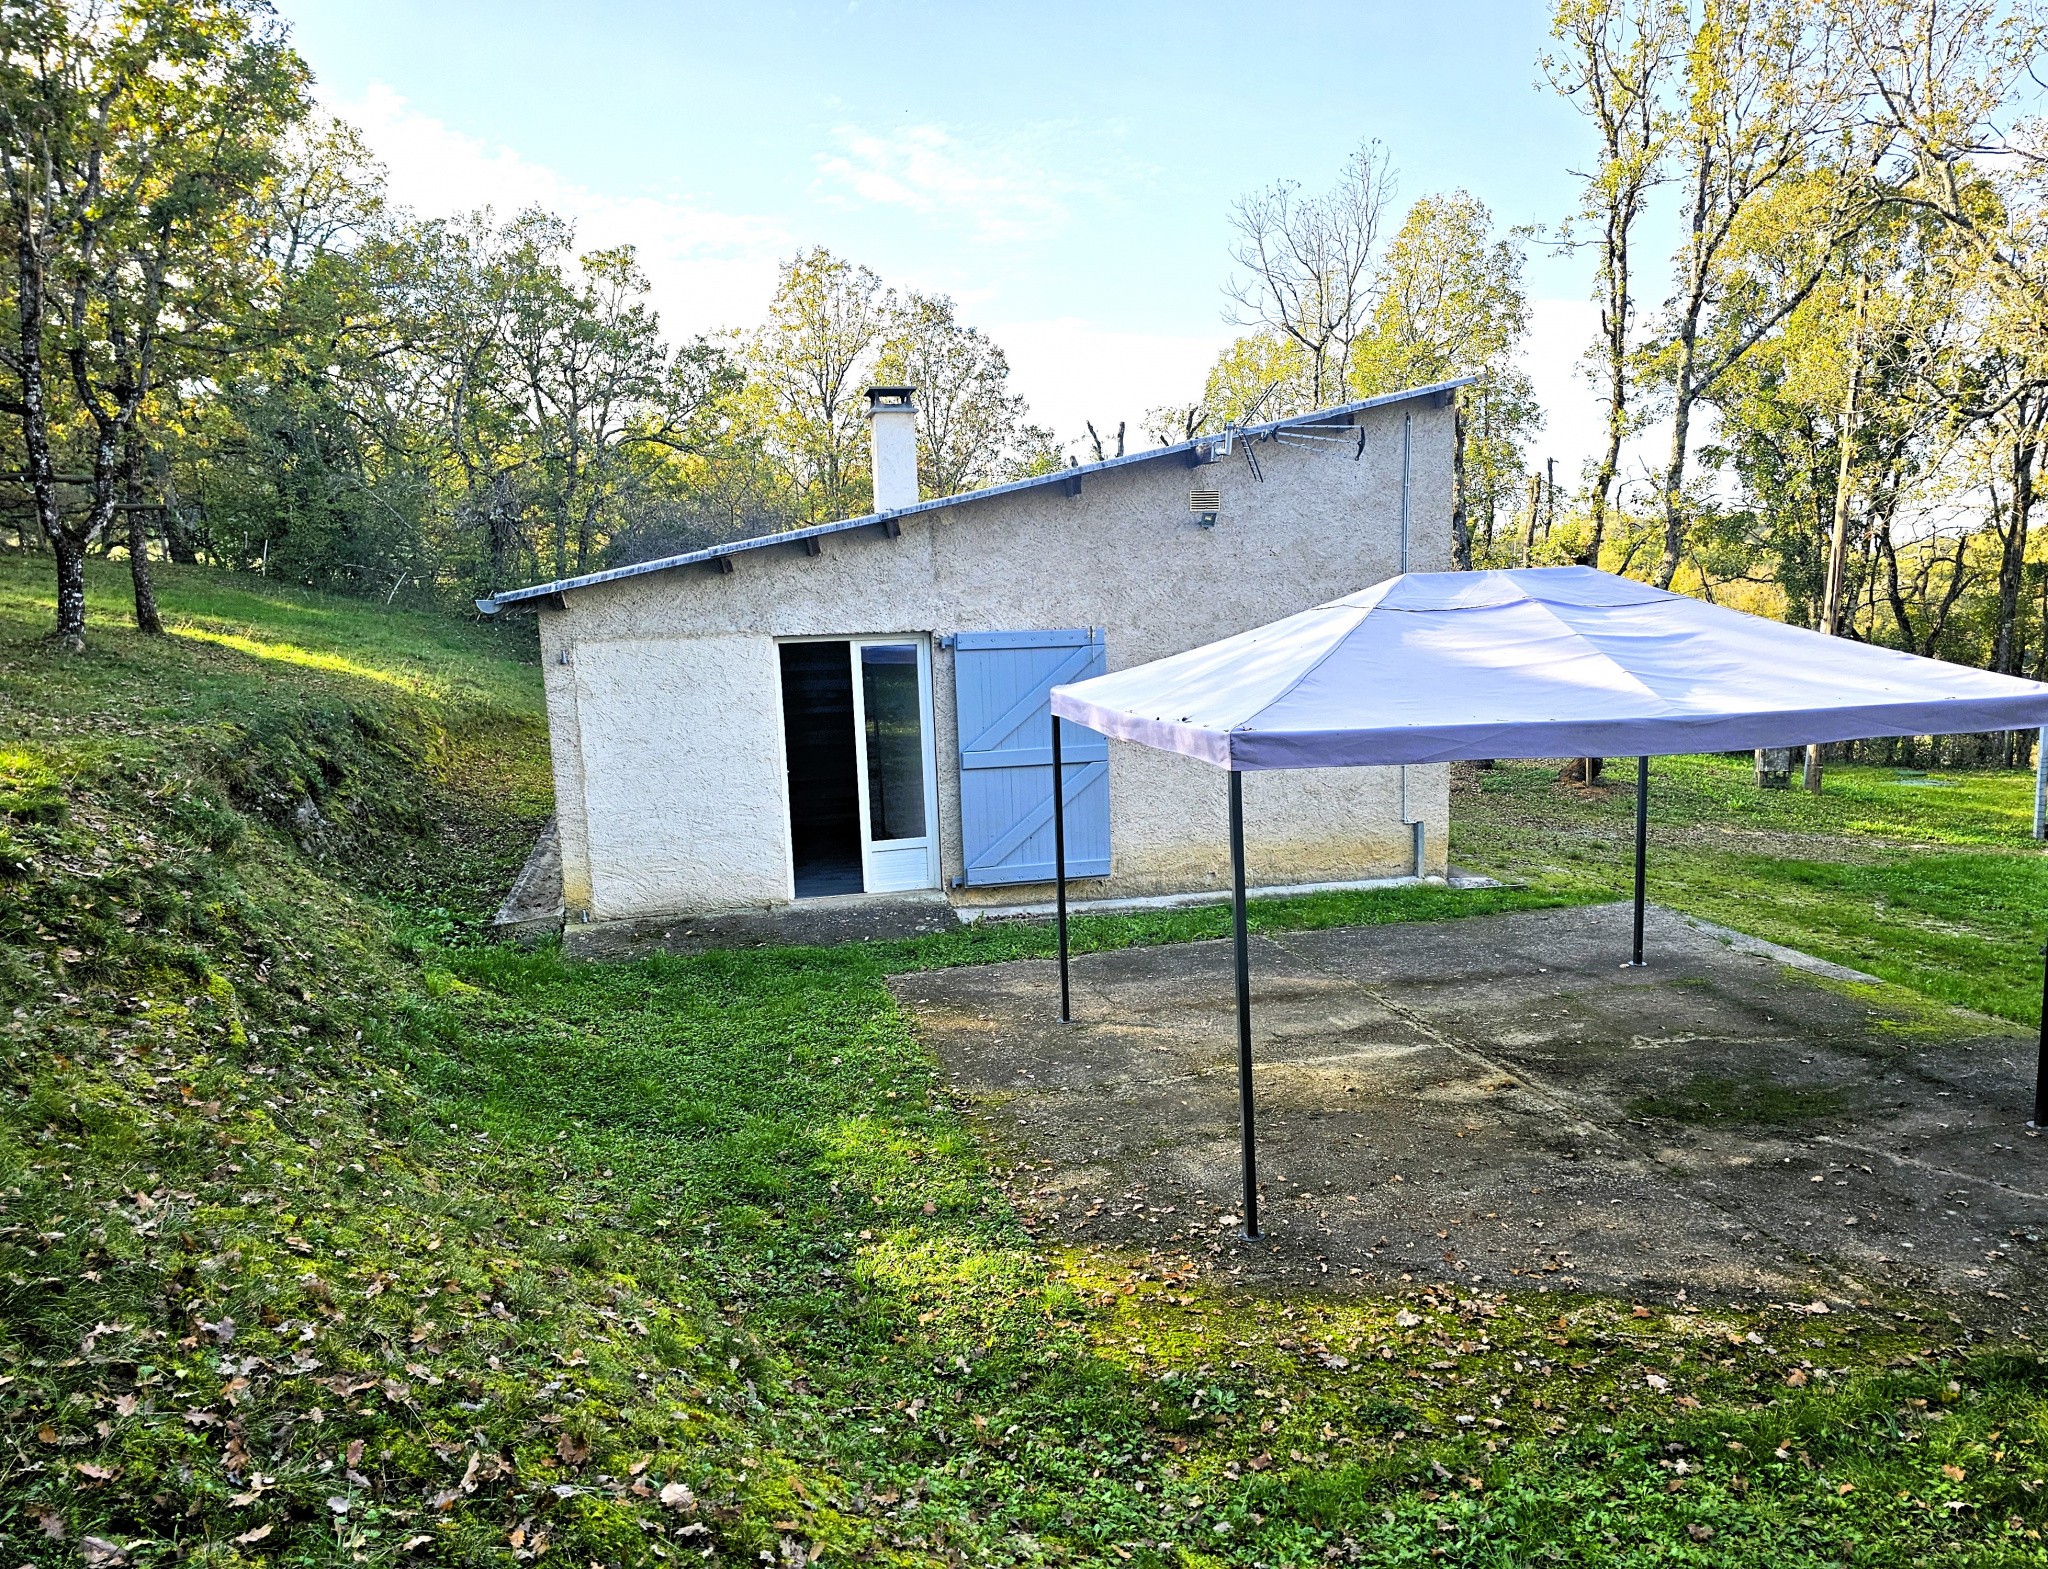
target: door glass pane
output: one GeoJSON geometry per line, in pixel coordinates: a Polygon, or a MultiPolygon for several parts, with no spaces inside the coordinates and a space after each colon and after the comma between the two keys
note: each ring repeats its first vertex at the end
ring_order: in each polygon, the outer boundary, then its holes
{"type": "Polygon", "coordinates": [[[926,833],[918,653],[915,644],[862,646],[859,651],[865,711],[867,763],[871,834],[874,841],[923,838],[926,833]]]}

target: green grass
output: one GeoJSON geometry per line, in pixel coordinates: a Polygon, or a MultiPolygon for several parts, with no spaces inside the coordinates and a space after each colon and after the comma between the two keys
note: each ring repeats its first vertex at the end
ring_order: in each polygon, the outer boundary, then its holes
{"type": "MultiPolygon", "coordinates": [[[[93,650],[74,660],[40,644],[39,579],[0,577],[0,1245],[0,1553],[5,1564],[440,1564],[845,1563],[2041,1564],[2048,1371],[2027,1345],[1989,1346],[1943,1314],[1897,1305],[1735,1313],[1547,1294],[1344,1296],[1233,1291],[1173,1252],[1044,1251],[1026,1234],[884,983],[901,970],[1049,953],[1044,926],[987,925],[905,943],[742,951],[584,967],[475,938],[547,796],[535,669],[497,632],[171,573],[163,588],[174,624],[221,634],[150,642],[114,631],[120,575],[95,571],[93,650]]],[[[1478,914],[1599,896],[1614,814],[1512,776],[1459,839],[1494,831],[1524,886],[1469,894],[1426,888],[1262,903],[1262,929],[1478,914]],[[1504,847],[1536,806],[1559,828],[1519,862],[1504,847]]],[[[1081,948],[1221,936],[1220,910],[1093,918],[1075,925],[1081,948]]],[[[1908,834],[1926,853],[2004,856],[1996,793],[1975,805],[1980,841],[1908,834]]],[[[1881,866],[1891,838],[1828,828],[1881,866]]],[[[1820,884],[1801,896],[1842,913],[1863,895],[1820,884]]]]}
{"type": "Polygon", "coordinates": [[[1701,1075],[1665,1094],[1640,1097],[1629,1104],[1633,1116],[1661,1118],[1703,1126],[1736,1125],[1755,1127],[1787,1127],[1838,1115],[1848,1106],[1845,1092],[1836,1088],[1787,1086],[1760,1075],[1739,1080],[1701,1075]]]}
{"type": "MultiPolygon", "coordinates": [[[[1756,790],[1744,758],[1697,757],[1653,759],[1648,894],[1656,902],[1843,964],[1942,1001],[2029,1025],[2040,1018],[2043,939],[2048,926],[2048,859],[2031,835],[2032,771],[1991,770],[1934,776],[1946,784],[1930,787],[1900,770],[1836,766],[1827,770],[1824,793],[1756,790]]],[[[1461,864],[1583,897],[1628,897],[1633,884],[1633,770],[1611,791],[1582,792],[1556,783],[1554,765],[1507,764],[1477,773],[1454,801],[1453,855],[1461,864]]]]}

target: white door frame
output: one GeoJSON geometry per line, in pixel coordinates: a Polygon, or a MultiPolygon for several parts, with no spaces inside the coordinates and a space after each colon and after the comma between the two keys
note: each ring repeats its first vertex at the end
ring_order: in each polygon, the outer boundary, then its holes
{"type": "MultiPolygon", "coordinates": [[[[939,887],[939,815],[931,645],[929,636],[922,633],[862,635],[819,634],[775,637],[774,643],[845,643],[849,650],[863,889],[867,892],[907,892],[939,887]],[[926,835],[920,840],[882,841],[878,866],[870,816],[864,690],[860,660],[862,646],[913,646],[916,650],[922,737],[926,835]],[[924,853],[921,865],[915,858],[920,846],[924,853]]],[[[790,833],[787,798],[781,818],[789,899],[796,899],[793,839],[790,833]]],[[[787,778],[789,738],[783,728],[783,708],[779,687],[774,710],[784,758],[783,773],[787,778]]]]}
{"type": "Polygon", "coordinates": [[[938,797],[930,641],[923,633],[848,637],[852,682],[864,891],[871,893],[919,891],[938,887],[938,797]],[[921,737],[925,832],[922,838],[876,842],[871,823],[864,684],[860,653],[864,647],[907,646],[915,649],[921,737]]]}

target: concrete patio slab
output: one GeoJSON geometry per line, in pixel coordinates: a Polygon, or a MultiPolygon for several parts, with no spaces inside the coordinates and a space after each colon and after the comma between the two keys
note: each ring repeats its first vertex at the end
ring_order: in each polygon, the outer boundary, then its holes
{"type": "Polygon", "coordinates": [[[1687,1298],[1914,1302],[2031,1332],[2048,1308],[2048,1142],[2026,1131],[2035,1042],[2008,1025],[1766,952],[1662,909],[1650,912],[1647,966],[1627,969],[1629,907],[1617,905],[1255,938],[1252,955],[1264,1240],[1240,1240],[1234,1013],[1228,944],[1198,943],[1083,956],[1074,961],[1075,1024],[1057,1024],[1055,968],[1042,960],[901,976],[893,986],[988,1140],[1014,1165],[1011,1190],[1047,1242],[1137,1245],[1186,1254],[1248,1278],[1364,1286],[1420,1281],[1687,1298]]]}

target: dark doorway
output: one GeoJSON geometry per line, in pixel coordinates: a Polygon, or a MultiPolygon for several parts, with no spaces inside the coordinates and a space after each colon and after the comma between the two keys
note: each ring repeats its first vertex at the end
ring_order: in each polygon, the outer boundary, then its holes
{"type": "Polygon", "coordinates": [[[838,642],[783,643],[780,647],[782,694],[796,896],[805,897],[863,892],[863,883],[854,708],[850,644],[838,642]]]}

